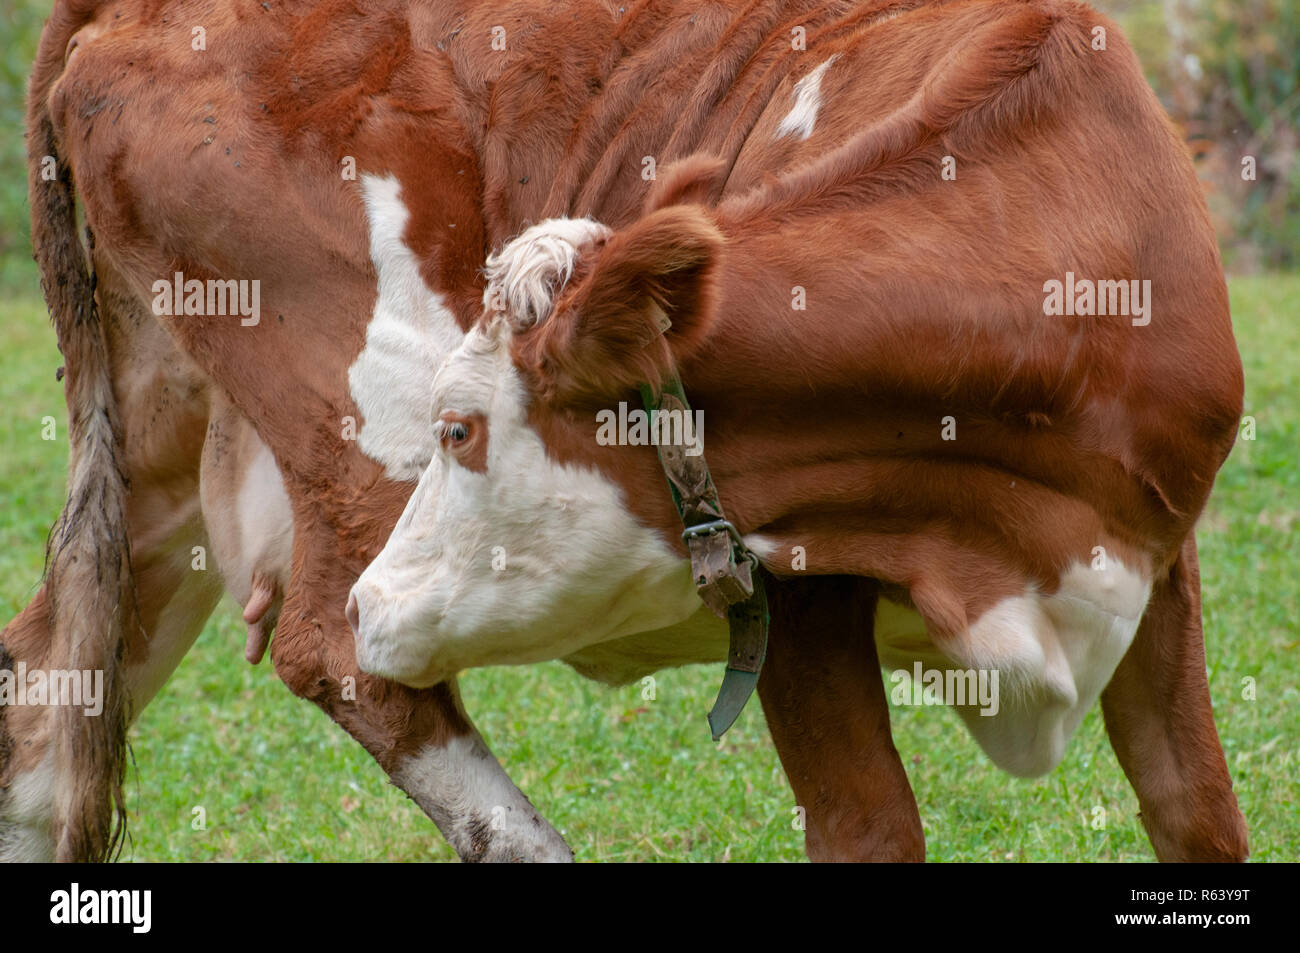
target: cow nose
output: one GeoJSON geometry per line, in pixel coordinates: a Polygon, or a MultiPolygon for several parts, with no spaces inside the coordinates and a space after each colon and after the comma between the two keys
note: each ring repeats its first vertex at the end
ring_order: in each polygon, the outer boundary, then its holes
{"type": "Polygon", "coordinates": [[[345,614],[355,638],[359,630],[359,613],[358,604],[355,592],[350,592],[345,611],[345,614]]]}

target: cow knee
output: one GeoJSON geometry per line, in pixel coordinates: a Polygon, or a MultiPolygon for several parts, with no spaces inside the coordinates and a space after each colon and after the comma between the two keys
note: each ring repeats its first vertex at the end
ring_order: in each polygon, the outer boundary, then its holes
{"type": "Polygon", "coordinates": [[[328,692],[331,682],[326,673],[326,667],[319,653],[301,644],[301,639],[295,638],[293,632],[285,632],[283,626],[270,646],[271,660],[277,676],[288,689],[296,696],[319,704],[328,692]]]}

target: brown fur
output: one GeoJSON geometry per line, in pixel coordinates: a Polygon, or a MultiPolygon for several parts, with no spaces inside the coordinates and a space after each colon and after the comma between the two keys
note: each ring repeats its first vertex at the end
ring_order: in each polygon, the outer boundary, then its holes
{"type": "Polygon", "coordinates": [[[757,685],[766,719],[799,807],[803,808],[808,855],[815,861],[924,861],[925,841],[917,806],[890,732],[889,711],[873,634],[877,584],[871,579],[816,577],[770,581],[768,591],[771,618],[768,653],[757,685]]]}
{"type": "MultiPolygon", "coordinates": [[[[1042,0],[1023,4],[956,2],[868,25],[821,48],[844,58],[824,81],[813,156],[795,163],[790,142],[774,136],[779,109],[757,120],[714,208],[680,205],[673,236],[661,208],[611,236],[580,263],[547,323],[516,336],[512,354],[533,398],[529,416],[556,460],[599,468],[620,485],[637,516],[675,542],[680,523],[666,497],[643,492],[661,479],[654,455],[596,446],[587,408],[609,406],[675,363],[693,403],[711,421],[708,460],[732,522],[779,544],[766,566],[780,576],[852,574],[906,590],[940,648],[966,637],[970,623],[1005,596],[1056,591],[1060,574],[1100,545],[1144,573],[1163,579],[1128,662],[1173,687],[1203,664],[1188,656],[1184,672],[1151,662],[1150,640],[1201,646],[1195,584],[1178,568],[1241,413],[1242,383],[1217,250],[1191,165],[1113,24],[1105,54],[1090,50],[1090,28],[1106,21],[1079,4],[1042,0]],[[1151,279],[1156,312],[1149,326],[1133,327],[1127,317],[1046,317],[1042,283],[1069,270],[1080,276],[1151,279]],[[686,303],[663,338],[671,357],[645,347],[647,301],[686,303]],[[701,249],[691,268],[673,268],[681,244],[715,228],[726,240],[701,249]],[[1103,157],[1128,155],[1142,172],[1116,176],[1103,157]],[[940,179],[940,159],[957,157],[957,181],[940,179]],[[807,288],[807,312],[789,307],[795,285],[807,288]],[[806,550],[806,570],[790,569],[793,546],[806,550]],[[958,440],[943,441],[941,421],[956,420],[958,440]]],[[[1200,678],[1173,714],[1185,735],[1168,755],[1125,739],[1146,730],[1122,670],[1111,704],[1117,748],[1138,791],[1190,790],[1192,807],[1176,810],[1167,797],[1153,802],[1152,839],[1161,857],[1243,858],[1243,830],[1200,678]]],[[[710,195],[711,162],[670,171],[664,197],[710,195]]],[[[777,737],[786,765],[803,761],[777,737]]],[[[792,719],[804,700],[782,702],[792,719]]]]}
{"type": "MultiPolygon", "coordinates": [[[[1079,4],[782,0],[596,2],[389,0],[290,0],[270,5],[200,0],[59,0],[43,41],[32,90],[32,157],[62,144],[61,185],[32,183],[50,274],[67,275],[51,313],[89,313],[84,262],[68,223],[73,178],[97,241],[94,268],[133,295],[108,356],[124,367],[132,314],[147,312],[149,282],[171,274],[261,278],[263,323],[251,329],[217,318],[152,319],[195,373],[239,411],[273,452],[294,508],[294,560],[271,657],[287,686],[321,706],[391,771],[405,753],[472,731],[451,684],[420,692],[358,674],[343,602],[360,569],[378,552],[412,487],[391,481],[339,431],[343,416],[358,417],[347,387],[376,289],[358,187],[338,174],[346,156],[363,172],[397,175],[411,215],[406,240],[465,328],[478,316],[485,254],[544,216],[588,213],[619,229],[648,209],[655,222],[691,222],[688,266],[637,287],[676,312],[668,337],[693,401],[717,421],[750,418],[755,400],[769,409],[740,443],[711,428],[709,461],[733,520],[808,546],[810,572],[902,579],[939,633],[959,633],[967,616],[1024,579],[1041,577],[1079,541],[1101,539],[1167,570],[1200,510],[1240,409],[1240,374],[1229,359],[1207,371],[1201,356],[1234,353],[1219,267],[1193,177],[1115,27],[1079,4]],[[1024,275],[1051,276],[1081,262],[1106,274],[1179,276],[1161,307],[1183,319],[1146,327],[1148,349],[1121,364],[1116,328],[1078,337],[1065,370],[1049,359],[1070,337],[1025,317],[1024,275]],[[827,77],[816,134],[805,142],[772,138],[797,80],[835,51],[845,58],[827,77]],[[1132,410],[1128,422],[1070,416],[1090,394],[1113,394],[1132,410]],[[1134,141],[1153,148],[1120,177],[1089,157],[1133,155],[1134,141]],[[949,152],[959,159],[959,181],[941,189],[932,162],[949,152]],[[1092,56],[1082,40],[1094,22],[1108,26],[1111,52],[1092,56]],[[866,406],[847,453],[839,413],[866,406]],[[960,446],[939,442],[937,419],[958,416],[960,446]],[[790,285],[813,289],[809,313],[789,312],[790,285]],[[834,487],[872,486],[850,515],[834,487]],[[189,28],[202,19],[210,49],[191,55],[189,28]],[[489,50],[490,27],[507,26],[507,50],[489,50]],[[643,156],[657,158],[659,183],[641,178],[643,156]],[[808,50],[791,49],[793,26],[806,27],[808,50]],[[342,678],[357,675],[357,701],[343,699],[342,678]],[[841,317],[857,309],[875,320],[846,328],[841,317]],[[993,324],[980,320],[989,301],[1005,304],[993,324]],[[1011,554],[1012,534],[1043,544],[1011,554]],[[1005,493],[1008,461],[1020,492],[1005,493]],[[755,321],[773,307],[782,321],[755,321]]],[[[104,524],[91,549],[109,571],[104,585],[51,573],[70,592],[98,594],[86,621],[110,618],[130,537],[137,560],[157,555],[156,571],[138,585],[146,617],[181,585],[145,538],[153,503],[104,524]]],[[[165,459],[179,486],[196,481],[209,398],[201,388],[169,410],[170,435],[127,439],[134,497],[167,483],[141,460],[165,459]]],[[[637,488],[662,485],[653,453],[631,462],[536,407],[532,412],[555,455],[603,466],[637,488]]],[[[70,407],[108,407],[95,337],[87,324],[68,347],[70,407]]],[[[123,735],[110,730],[81,800],[106,818],[123,735]]],[[[590,391],[599,376],[627,387],[643,368],[592,371],[556,350],[573,392],[590,391]]],[[[4,635],[35,653],[47,618],[57,627],[40,596],[4,635]]],[[[826,758],[808,783],[868,805],[875,798],[826,758]]],[[[644,521],[668,528],[676,518],[667,494],[632,493],[644,521]]],[[[177,524],[195,534],[196,488],[172,488],[177,524]]],[[[622,319],[607,292],[601,312],[638,340],[648,327],[644,308],[622,319]]],[[[614,335],[587,358],[644,360],[614,335]]],[[[97,643],[106,652],[135,638],[125,617],[97,643]]],[[[872,752],[885,752],[875,710],[859,736],[872,752]]],[[[99,836],[68,844],[67,855],[99,856],[99,836]]],[[[795,736],[774,731],[783,759],[798,758],[795,736]]],[[[820,829],[828,852],[849,818],[820,829]]],[[[602,293],[579,276],[573,297],[602,293]]],[[[93,427],[103,447],[114,443],[102,420],[93,427]]],[[[829,642],[812,657],[843,658],[829,642]]],[[[1222,805],[1222,778],[1206,776],[1222,805]]]]}
{"type": "Polygon", "coordinates": [[[1248,854],[1247,828],[1236,802],[1214,724],[1208,690],[1200,598],[1200,583],[1195,540],[1188,536],[1174,565],[1158,582],[1134,642],[1101,698],[1108,735],[1123,769],[1137,793],[1141,819],[1158,857],[1164,861],[1237,861],[1248,854]]]}

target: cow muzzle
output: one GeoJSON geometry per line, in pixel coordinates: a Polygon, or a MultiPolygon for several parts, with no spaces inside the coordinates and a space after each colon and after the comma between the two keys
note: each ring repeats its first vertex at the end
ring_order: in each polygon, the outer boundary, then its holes
{"type": "Polygon", "coordinates": [[[455,673],[442,670],[418,642],[418,626],[404,622],[392,599],[359,581],[349,593],[345,614],[353,634],[357,664],[366,673],[396,681],[414,688],[426,688],[445,680],[455,673]]]}

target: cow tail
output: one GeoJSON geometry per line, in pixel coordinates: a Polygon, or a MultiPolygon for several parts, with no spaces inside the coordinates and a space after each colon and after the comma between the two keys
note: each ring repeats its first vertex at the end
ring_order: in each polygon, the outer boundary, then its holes
{"type": "Polygon", "coordinates": [[[31,82],[27,109],[29,193],[33,242],[45,297],[67,370],[64,381],[70,448],[66,504],[47,541],[45,589],[50,602],[49,667],[91,673],[92,686],[102,672],[102,710],[97,716],[76,705],[51,705],[55,789],[51,832],[57,861],[106,861],[119,854],[125,835],[124,784],[128,714],[123,674],[123,634],[138,626],[127,527],[128,484],[121,462],[120,426],[112,380],[105,330],[96,306],[93,264],[78,237],[74,186],[70,167],[61,155],[48,102],[50,90],[63,68],[64,50],[71,35],[86,21],[93,3],[58,2],[42,34],[31,82]]]}

